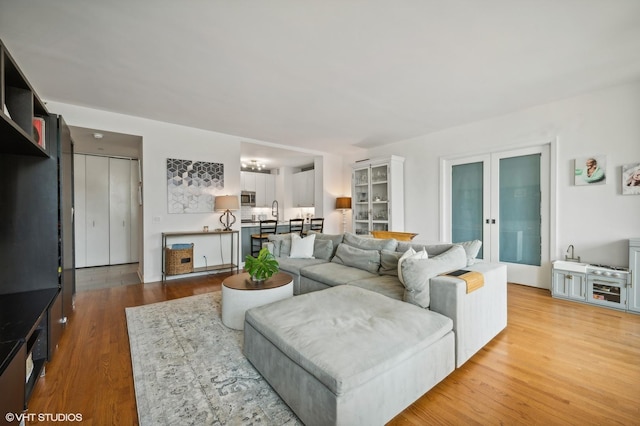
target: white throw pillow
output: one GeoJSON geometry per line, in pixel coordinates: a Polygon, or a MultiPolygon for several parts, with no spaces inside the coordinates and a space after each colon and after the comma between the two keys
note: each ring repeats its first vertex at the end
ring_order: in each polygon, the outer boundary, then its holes
{"type": "Polygon", "coordinates": [[[313,254],[314,250],[314,244],[316,235],[312,234],[302,238],[297,234],[291,233],[291,245],[290,258],[314,258],[313,254]]]}
{"type": "Polygon", "coordinates": [[[403,285],[405,282],[402,273],[402,264],[405,260],[410,258],[418,260],[423,259],[427,259],[428,255],[425,248],[419,252],[416,252],[411,246],[400,258],[398,261],[398,276],[399,280],[403,285]]]}

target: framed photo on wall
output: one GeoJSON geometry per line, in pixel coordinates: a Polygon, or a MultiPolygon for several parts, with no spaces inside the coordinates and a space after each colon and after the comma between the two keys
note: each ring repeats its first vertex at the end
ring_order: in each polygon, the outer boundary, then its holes
{"type": "Polygon", "coordinates": [[[622,195],[640,195],[640,162],[636,163],[628,164],[622,166],[622,195]]]}
{"type": "Polygon", "coordinates": [[[577,185],[584,185],[605,184],[607,175],[606,168],[606,156],[593,156],[587,157],[576,158],[574,166],[575,173],[574,184],[577,185]]]}

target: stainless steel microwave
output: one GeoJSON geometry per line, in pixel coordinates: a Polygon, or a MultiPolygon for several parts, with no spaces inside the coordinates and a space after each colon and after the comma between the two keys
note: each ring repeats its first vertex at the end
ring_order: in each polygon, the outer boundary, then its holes
{"type": "Polygon", "coordinates": [[[246,206],[255,207],[256,200],[255,196],[255,192],[251,191],[242,191],[241,194],[241,204],[242,206],[246,206]]]}

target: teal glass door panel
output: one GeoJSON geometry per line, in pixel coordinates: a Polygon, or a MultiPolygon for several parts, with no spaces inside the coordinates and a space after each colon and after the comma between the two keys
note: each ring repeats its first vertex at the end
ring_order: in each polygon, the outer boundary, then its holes
{"type": "Polygon", "coordinates": [[[537,266],[541,266],[541,197],[540,170],[541,155],[537,154],[500,159],[499,172],[499,258],[501,262],[506,262],[537,266]]]}
{"type": "MultiPolygon", "coordinates": [[[[475,240],[483,241],[483,162],[477,162],[452,166],[452,242],[461,242],[475,240]]],[[[477,257],[483,259],[483,251],[481,247],[477,257]]]]}

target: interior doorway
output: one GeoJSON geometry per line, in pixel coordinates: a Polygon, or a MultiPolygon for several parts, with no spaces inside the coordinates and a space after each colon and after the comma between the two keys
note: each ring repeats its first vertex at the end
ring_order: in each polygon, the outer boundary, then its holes
{"type": "Polygon", "coordinates": [[[74,174],[75,236],[76,268],[126,264],[134,264],[138,275],[141,276],[141,264],[143,250],[142,223],[142,137],[96,129],[83,128],[70,126],[71,134],[74,144],[74,174]]]}

